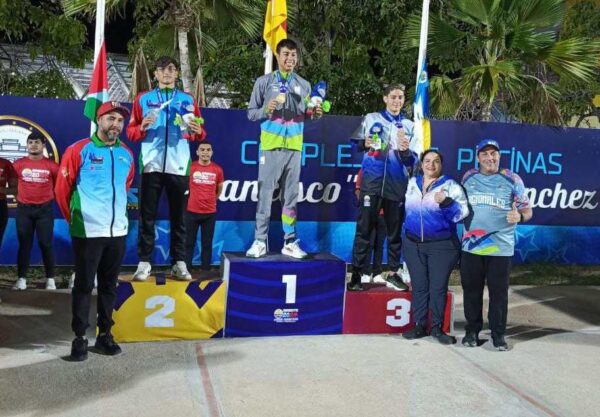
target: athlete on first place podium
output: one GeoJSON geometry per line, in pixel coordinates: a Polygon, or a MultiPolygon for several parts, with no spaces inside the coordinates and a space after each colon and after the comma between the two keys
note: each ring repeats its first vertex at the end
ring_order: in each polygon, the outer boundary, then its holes
{"type": "MultiPolygon", "coordinates": [[[[303,130],[307,107],[304,98],[311,94],[311,84],[294,72],[297,62],[297,44],[289,39],[283,39],[277,44],[276,51],[278,70],[260,77],[256,80],[248,108],[248,118],[252,121],[261,121],[260,150],[258,181],[258,197],[255,232],[255,240],[245,255],[249,257],[258,258],[267,255],[267,240],[273,193],[278,183],[281,190],[282,220],[285,241],[281,253],[300,260],[308,255],[300,246],[296,235],[297,203],[303,141],[303,130]]],[[[313,114],[319,118],[322,114],[322,108],[317,105],[313,114]]]]}

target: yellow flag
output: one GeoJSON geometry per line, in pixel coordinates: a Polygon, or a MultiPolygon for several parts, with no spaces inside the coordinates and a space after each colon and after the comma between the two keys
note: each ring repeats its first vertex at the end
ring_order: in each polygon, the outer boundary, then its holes
{"type": "Polygon", "coordinates": [[[286,0],[269,0],[267,3],[267,7],[265,19],[265,24],[263,33],[263,37],[266,42],[271,48],[274,54],[275,53],[277,44],[283,39],[287,39],[287,7],[286,0]]]}

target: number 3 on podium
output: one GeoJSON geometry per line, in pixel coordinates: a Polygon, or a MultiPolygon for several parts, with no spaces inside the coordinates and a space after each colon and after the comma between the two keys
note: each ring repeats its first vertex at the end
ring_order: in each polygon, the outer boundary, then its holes
{"type": "Polygon", "coordinates": [[[294,304],[296,301],[296,289],[297,275],[282,275],[282,282],[286,284],[286,304],[294,304]]]}
{"type": "Polygon", "coordinates": [[[410,314],[411,304],[409,300],[401,298],[396,298],[388,301],[387,306],[387,310],[394,314],[386,316],[386,324],[393,327],[403,327],[409,324],[410,320],[410,314]]]}

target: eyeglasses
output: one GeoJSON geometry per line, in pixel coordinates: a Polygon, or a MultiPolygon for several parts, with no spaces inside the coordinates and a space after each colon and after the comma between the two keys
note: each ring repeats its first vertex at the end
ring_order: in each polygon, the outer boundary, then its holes
{"type": "Polygon", "coordinates": [[[171,73],[179,71],[176,69],[178,68],[173,65],[170,65],[164,68],[158,67],[156,70],[160,72],[171,72],[171,73]]]}

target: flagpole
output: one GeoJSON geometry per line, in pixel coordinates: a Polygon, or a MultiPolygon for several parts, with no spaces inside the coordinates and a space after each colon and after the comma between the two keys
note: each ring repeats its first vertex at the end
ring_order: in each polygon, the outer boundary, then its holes
{"type": "Polygon", "coordinates": [[[428,115],[428,81],[426,63],[429,11],[430,0],[423,0],[422,13],[418,58],[415,91],[415,99],[413,109],[414,123],[415,121],[414,132],[414,141],[411,141],[411,149],[418,154],[422,153],[426,148],[431,146],[430,139],[430,132],[429,123],[427,119],[428,115]]]}
{"type": "MultiPolygon", "coordinates": [[[[264,75],[272,72],[273,52],[268,42],[266,42],[265,57],[264,75]]],[[[270,13],[271,17],[271,20],[273,20],[275,15],[275,1],[271,0],[269,3],[271,7],[270,13]]]]}
{"type": "MultiPolygon", "coordinates": [[[[105,10],[106,0],[96,0],[96,20],[95,31],[94,54],[94,65],[93,67],[95,70],[97,61],[99,57],[102,46],[104,42],[105,16],[105,10]]],[[[96,128],[96,124],[92,120],[90,128],[90,136],[95,132],[96,128]]]]}
{"type": "Polygon", "coordinates": [[[96,16],[94,52],[94,65],[96,64],[104,38],[105,16],[105,0],[96,0],[96,16]]]}
{"type": "Polygon", "coordinates": [[[270,46],[267,42],[265,52],[265,57],[264,74],[268,74],[272,72],[273,53],[270,46]]]}
{"type": "Polygon", "coordinates": [[[423,0],[422,13],[420,36],[417,70],[416,84],[415,87],[417,87],[419,82],[420,73],[423,67],[426,55],[427,49],[428,30],[429,10],[430,0],[423,0]]]}

